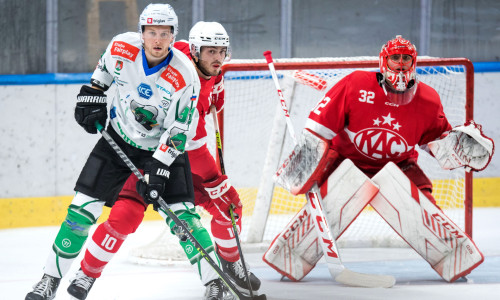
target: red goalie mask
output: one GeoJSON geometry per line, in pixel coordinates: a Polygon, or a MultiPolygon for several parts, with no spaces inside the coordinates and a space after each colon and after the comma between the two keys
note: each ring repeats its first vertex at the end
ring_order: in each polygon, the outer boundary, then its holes
{"type": "Polygon", "coordinates": [[[391,102],[402,105],[407,104],[411,101],[416,91],[417,84],[416,79],[416,64],[417,54],[416,47],[409,41],[399,35],[383,45],[379,56],[379,66],[384,79],[384,84],[388,86],[388,90],[384,87],[388,97],[391,102]]]}

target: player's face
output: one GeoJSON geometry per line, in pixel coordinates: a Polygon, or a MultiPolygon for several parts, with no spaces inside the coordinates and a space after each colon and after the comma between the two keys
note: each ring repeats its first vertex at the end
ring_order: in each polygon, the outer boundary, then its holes
{"type": "Polygon", "coordinates": [[[394,55],[390,55],[387,61],[388,66],[391,70],[396,71],[405,71],[409,69],[412,65],[413,61],[411,55],[405,54],[392,54],[394,55]]]}
{"type": "Polygon", "coordinates": [[[162,61],[167,55],[169,51],[169,46],[173,41],[174,37],[172,33],[171,26],[161,26],[156,25],[152,26],[145,26],[142,36],[144,41],[144,48],[148,62],[152,63],[149,60],[151,59],[155,61],[157,60],[162,61]]]}
{"type": "Polygon", "coordinates": [[[222,64],[226,56],[227,51],[227,47],[217,46],[202,46],[200,52],[200,56],[198,66],[205,74],[209,74],[211,76],[217,76],[221,70],[222,64]]]}

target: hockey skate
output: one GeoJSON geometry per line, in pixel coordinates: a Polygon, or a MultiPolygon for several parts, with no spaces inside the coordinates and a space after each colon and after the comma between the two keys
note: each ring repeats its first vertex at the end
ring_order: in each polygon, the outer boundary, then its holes
{"type": "Polygon", "coordinates": [[[228,289],[222,281],[221,279],[216,279],[211,281],[206,284],[206,289],[205,294],[203,299],[206,300],[237,300],[237,299],[228,289]]]}
{"type": "Polygon", "coordinates": [[[33,286],[33,291],[28,293],[25,298],[25,300],[50,300],[54,298],[61,279],[44,274],[42,278],[38,283],[33,286]]]}
{"type": "MultiPolygon", "coordinates": [[[[249,289],[248,284],[242,263],[241,259],[235,262],[229,262],[225,260],[219,256],[221,263],[223,271],[228,275],[239,291],[249,294],[249,289]]],[[[249,271],[247,265],[247,270],[253,292],[259,290],[261,282],[253,273],[249,271]]]]}
{"type": "Polygon", "coordinates": [[[88,276],[80,269],[76,274],[76,278],[72,280],[67,290],[68,293],[72,296],[73,296],[73,299],[82,300],[86,299],[86,298],[96,279],[88,276]]]}

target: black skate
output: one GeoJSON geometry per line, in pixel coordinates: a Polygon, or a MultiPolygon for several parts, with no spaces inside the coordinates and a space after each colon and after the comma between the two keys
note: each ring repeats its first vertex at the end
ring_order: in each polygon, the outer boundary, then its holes
{"type": "Polygon", "coordinates": [[[28,293],[25,298],[25,300],[50,300],[54,298],[61,279],[44,274],[42,278],[38,283],[33,286],[33,291],[28,293]]]}
{"type": "MultiPolygon", "coordinates": [[[[247,280],[242,263],[241,259],[235,262],[229,262],[225,260],[219,256],[221,263],[223,271],[229,276],[231,280],[239,291],[249,295],[249,288],[247,280]]],[[[253,292],[259,290],[261,282],[253,273],[249,271],[247,266],[247,270],[253,292]]]]}
{"type": "Polygon", "coordinates": [[[206,300],[225,300],[224,295],[227,292],[224,284],[220,279],[216,279],[209,282],[205,285],[206,289],[205,294],[203,299],[206,300]]]}
{"type": "Polygon", "coordinates": [[[74,299],[82,300],[86,299],[86,298],[96,279],[88,276],[80,269],[76,274],[76,276],[71,283],[68,288],[67,291],[70,295],[74,297],[74,299]]]}

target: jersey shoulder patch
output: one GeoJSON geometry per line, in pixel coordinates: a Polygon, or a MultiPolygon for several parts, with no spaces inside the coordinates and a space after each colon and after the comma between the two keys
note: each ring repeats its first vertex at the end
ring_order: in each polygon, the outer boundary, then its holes
{"type": "Polygon", "coordinates": [[[115,37],[111,46],[110,52],[112,56],[116,57],[117,56],[133,62],[137,57],[140,51],[140,38],[138,34],[130,32],[128,33],[121,34],[115,37]]]}
{"type": "Polygon", "coordinates": [[[161,75],[161,79],[162,78],[173,86],[176,91],[177,91],[185,87],[186,85],[185,81],[181,73],[175,68],[170,65],[168,65],[165,70],[161,75]]]}

